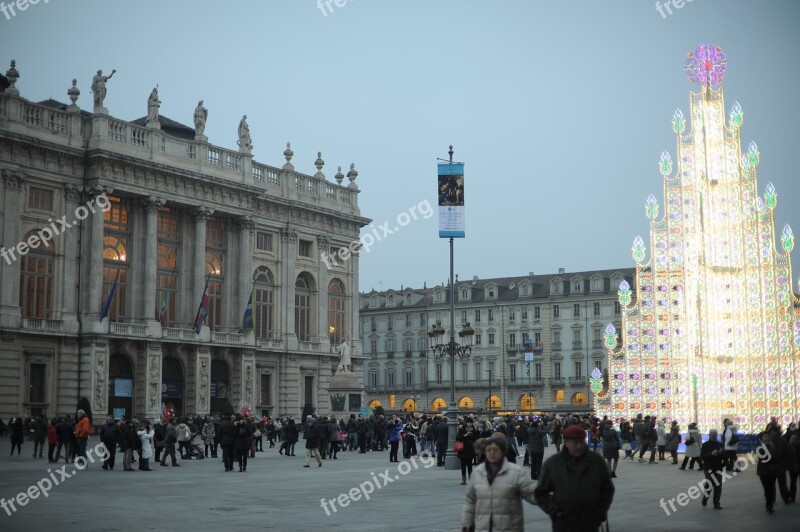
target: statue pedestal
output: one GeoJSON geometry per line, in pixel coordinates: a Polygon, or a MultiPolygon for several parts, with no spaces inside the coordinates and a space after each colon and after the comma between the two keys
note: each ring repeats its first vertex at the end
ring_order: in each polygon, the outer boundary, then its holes
{"type": "Polygon", "coordinates": [[[195,134],[195,141],[198,142],[207,143],[208,141],[208,137],[203,134],[195,134]]]}
{"type": "Polygon", "coordinates": [[[159,121],[147,121],[146,124],[145,128],[157,129],[161,130],[161,126],[159,121]]]}
{"type": "Polygon", "coordinates": [[[338,416],[344,415],[350,413],[358,413],[361,406],[365,406],[360,402],[363,400],[363,374],[359,373],[345,372],[339,369],[336,374],[332,376],[328,389],[330,396],[332,408],[332,412],[338,416]],[[359,398],[358,406],[350,404],[350,394],[358,394],[359,398]]]}
{"type": "Polygon", "coordinates": [[[94,106],[93,110],[94,114],[99,114],[108,115],[109,113],[107,108],[102,106],[94,106]]]}

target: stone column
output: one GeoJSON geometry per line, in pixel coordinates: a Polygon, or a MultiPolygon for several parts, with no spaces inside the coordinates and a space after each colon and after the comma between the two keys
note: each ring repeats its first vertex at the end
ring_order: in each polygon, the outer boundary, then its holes
{"type": "Polygon", "coordinates": [[[295,298],[295,268],[297,249],[297,233],[288,228],[281,228],[280,232],[282,249],[283,267],[281,298],[281,306],[283,330],[286,338],[286,348],[291,351],[298,349],[298,341],[295,332],[294,300],[295,298]]]}
{"type": "Polygon", "coordinates": [[[161,344],[156,342],[148,342],[146,359],[147,361],[146,384],[146,410],[147,414],[151,420],[160,419],[162,407],[162,357],[161,344]]]}
{"type": "Polygon", "coordinates": [[[192,314],[193,319],[201,299],[205,287],[206,273],[205,269],[206,237],[206,226],[207,218],[214,213],[212,209],[201,206],[192,212],[195,222],[194,261],[193,284],[193,288],[191,296],[193,301],[192,314]]]}
{"type": "MultiPolygon", "coordinates": [[[[64,258],[62,288],[62,309],[61,316],[65,332],[74,334],[78,332],[77,309],[78,288],[80,284],[78,277],[78,266],[80,259],[80,251],[78,247],[78,240],[79,234],[77,228],[63,233],[63,254],[64,258]]],[[[81,196],[80,190],[73,185],[67,183],[64,187],[65,213],[74,212],[77,206],[81,196]]],[[[99,211],[92,216],[102,216],[102,212],[99,211]]],[[[56,247],[60,244],[56,240],[56,247]]]]}
{"type": "Polygon", "coordinates": [[[240,400],[249,406],[252,412],[256,406],[255,388],[255,351],[249,350],[241,350],[241,367],[240,396],[240,400]]]}
{"type": "MultiPolygon", "coordinates": [[[[146,214],[146,237],[144,245],[144,314],[141,319],[151,328],[159,327],[159,323],[155,319],[157,308],[156,294],[158,233],[157,228],[159,210],[165,203],[164,199],[151,196],[142,201],[146,214]]],[[[151,331],[152,335],[156,336],[160,335],[160,331],[151,331]]]]}
{"type": "MultiPolygon", "coordinates": [[[[331,347],[328,317],[328,293],[329,273],[327,267],[323,260],[318,260],[318,296],[317,300],[318,306],[318,331],[317,335],[320,340],[320,353],[331,353],[331,347]]],[[[327,236],[323,235],[317,235],[318,257],[322,252],[329,253],[330,242],[327,236]]],[[[341,331],[343,340],[346,340],[348,335],[346,331],[341,331]]]]}
{"type": "Polygon", "coordinates": [[[20,257],[16,248],[22,236],[20,232],[20,222],[22,199],[20,192],[23,188],[25,179],[22,175],[3,170],[2,175],[5,188],[2,260],[0,260],[0,269],[3,287],[0,297],[0,327],[18,329],[21,324],[21,317],[19,303],[20,257]]]}
{"type": "Polygon", "coordinates": [[[205,415],[210,414],[210,380],[211,358],[210,352],[208,347],[202,345],[197,347],[196,379],[195,394],[196,392],[195,410],[196,414],[205,415]]]}
{"type": "Polygon", "coordinates": [[[255,223],[252,217],[248,216],[244,216],[238,220],[240,232],[239,247],[239,292],[237,300],[237,319],[240,320],[246,307],[252,291],[253,277],[252,265],[253,247],[253,235],[255,227],[255,223]]]}
{"type": "MultiPolygon", "coordinates": [[[[362,337],[360,333],[360,323],[359,308],[360,304],[359,283],[359,268],[360,254],[352,254],[349,262],[351,270],[351,285],[348,287],[350,292],[345,303],[350,305],[350,315],[351,317],[349,325],[350,336],[351,340],[352,356],[363,356],[364,348],[362,344],[362,337]]],[[[361,248],[359,245],[359,253],[361,248]]]]}

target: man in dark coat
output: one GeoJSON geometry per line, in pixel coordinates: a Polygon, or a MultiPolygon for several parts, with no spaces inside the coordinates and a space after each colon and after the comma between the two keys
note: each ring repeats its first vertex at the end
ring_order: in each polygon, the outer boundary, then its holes
{"type": "Polygon", "coordinates": [[[221,422],[219,431],[220,435],[220,444],[222,448],[223,461],[226,472],[233,471],[233,447],[235,434],[234,431],[234,423],[230,417],[225,417],[225,419],[221,422]]]}
{"type": "Polygon", "coordinates": [[[701,447],[701,457],[706,481],[703,487],[703,492],[702,505],[707,506],[708,499],[710,490],[713,488],[713,501],[715,509],[723,509],[720,505],[722,477],[722,471],[725,465],[724,454],[724,446],[721,442],[717,440],[718,433],[716,429],[710,429],[708,436],[708,441],[704,442],[701,447]]]}
{"type": "Polygon", "coordinates": [[[113,417],[109,415],[101,429],[100,438],[107,450],[107,458],[104,462],[102,469],[107,470],[113,470],[115,463],[116,447],[120,432],[117,424],[113,417]]]}
{"type": "Polygon", "coordinates": [[[253,435],[253,430],[252,425],[249,420],[244,418],[241,414],[237,414],[234,423],[233,421],[235,435],[233,443],[234,450],[238,460],[239,466],[239,472],[246,472],[248,455],[251,449],[251,439],[253,435]]]}
{"type": "Polygon", "coordinates": [[[445,467],[445,456],[448,445],[448,426],[444,418],[439,418],[435,426],[436,449],[437,455],[437,466],[441,467],[445,467]]]}
{"type": "Polygon", "coordinates": [[[72,424],[66,419],[62,418],[60,422],[56,426],[56,430],[58,438],[58,445],[56,453],[56,462],[60,459],[62,448],[64,449],[65,457],[65,463],[69,462],[69,454],[70,444],[74,431],[72,424]]]}
{"type": "Polygon", "coordinates": [[[527,430],[528,450],[530,456],[531,476],[531,480],[537,480],[541,471],[544,453],[544,438],[546,438],[546,432],[541,427],[539,421],[533,421],[527,430]]]}
{"type": "Polygon", "coordinates": [[[322,465],[322,461],[320,455],[320,448],[321,439],[320,430],[316,421],[312,416],[308,416],[306,420],[307,427],[304,433],[304,437],[306,440],[306,450],[304,467],[310,467],[309,462],[313,455],[316,459],[320,468],[322,465]]]}
{"type": "Polygon", "coordinates": [[[607,517],[607,513],[612,503],[615,489],[605,462],[599,454],[588,451],[585,430],[578,424],[567,427],[564,431],[564,449],[545,462],[534,495],[538,505],[552,520],[554,532],[565,532],[597,530],[607,517]]]}
{"type": "Polygon", "coordinates": [[[169,455],[173,467],[181,467],[177,462],[175,450],[175,446],[177,442],[177,431],[174,423],[174,419],[171,418],[167,423],[165,430],[164,450],[163,451],[160,464],[162,466],[167,466],[166,460],[169,455]]]}

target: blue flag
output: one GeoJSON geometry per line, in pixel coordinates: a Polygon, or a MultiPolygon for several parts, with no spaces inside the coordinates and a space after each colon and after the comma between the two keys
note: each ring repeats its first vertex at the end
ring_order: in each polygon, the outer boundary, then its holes
{"type": "Polygon", "coordinates": [[[203,294],[201,300],[200,305],[197,312],[194,324],[194,329],[197,334],[201,333],[202,326],[205,321],[208,314],[209,309],[208,286],[210,277],[210,273],[207,278],[203,294]]]}
{"type": "Polygon", "coordinates": [[[244,334],[247,334],[254,329],[253,309],[253,305],[254,293],[255,285],[253,285],[248,302],[245,309],[242,320],[242,327],[244,334]]]}
{"type": "Polygon", "coordinates": [[[100,322],[108,316],[115,291],[116,290],[120,274],[120,269],[118,268],[116,273],[116,277],[114,283],[111,288],[104,304],[101,311],[100,322]]]}

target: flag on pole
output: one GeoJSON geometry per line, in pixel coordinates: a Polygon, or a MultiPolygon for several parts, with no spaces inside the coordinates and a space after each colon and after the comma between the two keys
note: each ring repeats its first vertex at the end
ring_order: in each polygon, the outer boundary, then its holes
{"type": "Polygon", "coordinates": [[[199,334],[208,314],[209,309],[208,288],[210,273],[207,277],[205,286],[201,300],[200,305],[197,312],[194,324],[194,329],[197,334],[199,334]]]}
{"type": "Polygon", "coordinates": [[[243,315],[242,322],[242,327],[244,334],[248,334],[250,332],[254,329],[253,304],[255,288],[255,284],[253,284],[251,290],[250,296],[243,315]]]}
{"type": "Polygon", "coordinates": [[[113,298],[119,280],[120,272],[121,268],[118,268],[116,274],[115,280],[110,290],[106,300],[102,308],[100,318],[100,322],[108,316],[113,298]]]}

